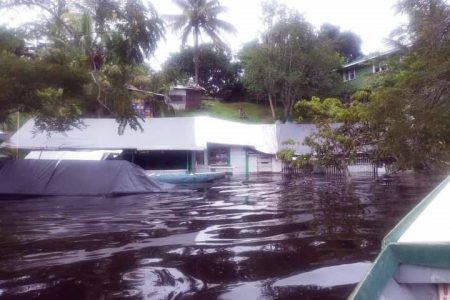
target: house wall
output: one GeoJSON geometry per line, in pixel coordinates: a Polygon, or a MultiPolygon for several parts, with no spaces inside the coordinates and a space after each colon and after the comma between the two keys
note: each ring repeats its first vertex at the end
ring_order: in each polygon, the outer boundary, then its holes
{"type": "Polygon", "coordinates": [[[397,54],[388,54],[390,55],[373,58],[362,63],[358,65],[348,67],[341,71],[341,77],[346,70],[350,70],[354,68],[356,69],[356,79],[348,81],[346,83],[356,89],[361,89],[368,88],[371,82],[378,73],[374,73],[373,65],[381,63],[384,64],[389,65],[389,61],[393,59],[399,59],[401,55],[397,54]]]}
{"type": "Polygon", "coordinates": [[[282,162],[281,160],[276,158],[276,156],[273,156],[272,159],[272,172],[280,173],[282,170],[282,162]]]}
{"type": "Polygon", "coordinates": [[[231,146],[230,149],[230,164],[233,168],[233,174],[245,174],[246,172],[246,151],[245,147],[239,146],[231,146]]]}
{"type": "Polygon", "coordinates": [[[271,172],[273,171],[272,166],[272,162],[273,162],[272,158],[273,156],[272,155],[260,154],[258,156],[257,168],[257,172],[260,173],[264,173],[271,172]]]}
{"type": "Polygon", "coordinates": [[[195,109],[200,108],[201,104],[201,99],[202,91],[198,90],[186,90],[186,104],[185,108],[188,109],[195,109]]]}
{"type": "MultiPolygon", "coordinates": [[[[281,172],[281,163],[276,159],[275,155],[265,154],[252,150],[250,150],[245,146],[222,145],[221,147],[229,149],[229,165],[225,166],[217,166],[211,165],[211,162],[207,161],[207,166],[209,170],[220,171],[224,171],[229,172],[235,174],[248,174],[264,172],[281,172]],[[262,169],[261,162],[261,160],[265,162],[262,169]]],[[[208,149],[212,149],[214,147],[219,147],[216,145],[208,145],[208,149]]]]}
{"type": "Polygon", "coordinates": [[[373,73],[373,65],[371,61],[369,64],[369,62],[362,65],[354,66],[355,67],[350,67],[347,69],[351,69],[355,68],[356,70],[356,77],[354,80],[346,81],[346,84],[348,84],[355,88],[359,89],[363,88],[367,86],[367,80],[373,73]]]}
{"type": "Polygon", "coordinates": [[[257,170],[258,164],[257,166],[258,158],[258,154],[253,152],[250,152],[248,155],[249,170],[248,168],[249,173],[257,173],[258,169],[257,170]]]}
{"type": "Polygon", "coordinates": [[[175,109],[173,110],[185,110],[186,108],[186,90],[178,89],[174,89],[169,91],[169,98],[173,97],[171,96],[176,96],[183,97],[183,100],[181,101],[170,101],[171,106],[175,109]]]}

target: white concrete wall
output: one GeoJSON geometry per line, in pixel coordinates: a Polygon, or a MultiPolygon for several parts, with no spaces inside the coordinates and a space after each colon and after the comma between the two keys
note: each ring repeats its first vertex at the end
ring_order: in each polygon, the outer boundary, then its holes
{"type": "MultiPolygon", "coordinates": [[[[233,174],[246,174],[247,169],[246,168],[247,160],[246,162],[247,151],[245,146],[228,146],[230,149],[230,167],[232,170],[233,174]]],[[[255,152],[257,151],[250,151],[248,158],[248,169],[249,173],[258,173],[258,158],[263,157],[271,157],[271,170],[263,170],[266,172],[281,172],[282,166],[281,161],[277,160],[275,155],[271,155],[255,152]]],[[[218,166],[220,167],[209,166],[209,168],[227,168],[218,166]]]]}
{"type": "Polygon", "coordinates": [[[230,164],[233,168],[233,174],[245,174],[246,170],[246,151],[244,147],[240,146],[231,146],[230,149],[230,164]]]}
{"type": "Polygon", "coordinates": [[[275,154],[272,158],[272,172],[281,172],[282,170],[282,161],[276,158],[275,154]]]}
{"type": "Polygon", "coordinates": [[[258,154],[254,153],[256,154],[250,154],[249,157],[249,173],[257,173],[257,158],[258,154]]]}
{"type": "Polygon", "coordinates": [[[260,153],[259,155],[258,153],[258,173],[262,173],[273,172],[272,164],[273,160],[272,159],[272,155],[269,155],[260,153]]]}
{"type": "Polygon", "coordinates": [[[373,172],[373,168],[372,164],[367,164],[363,165],[349,165],[348,168],[351,174],[352,173],[358,173],[362,172],[365,173],[369,172],[373,172]]]}

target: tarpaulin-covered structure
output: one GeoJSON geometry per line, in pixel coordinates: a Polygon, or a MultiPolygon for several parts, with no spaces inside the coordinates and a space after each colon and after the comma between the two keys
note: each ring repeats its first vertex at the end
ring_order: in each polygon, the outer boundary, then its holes
{"type": "Polygon", "coordinates": [[[0,167],[0,196],[3,198],[7,197],[28,196],[115,196],[133,194],[163,192],[161,185],[149,178],[141,168],[127,161],[115,160],[96,161],[46,160],[6,160],[0,167]]]}

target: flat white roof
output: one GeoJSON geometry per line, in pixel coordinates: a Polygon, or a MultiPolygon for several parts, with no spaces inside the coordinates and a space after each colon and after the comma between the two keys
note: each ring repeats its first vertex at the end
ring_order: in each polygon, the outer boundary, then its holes
{"type": "Polygon", "coordinates": [[[104,159],[105,155],[111,154],[115,154],[119,155],[123,150],[93,150],[89,151],[85,150],[77,151],[61,151],[57,150],[55,151],[43,151],[31,151],[26,155],[25,159],[32,159],[55,160],[96,160],[96,161],[104,159]]]}
{"type": "Polygon", "coordinates": [[[118,135],[118,123],[113,119],[84,119],[85,128],[74,129],[64,133],[56,133],[34,132],[34,120],[29,120],[3,145],[10,148],[17,148],[31,150],[102,150],[106,149],[115,150],[129,149],[146,150],[184,150],[193,151],[206,149],[208,143],[248,146],[264,153],[275,154],[278,150],[275,124],[249,124],[229,121],[203,116],[196,117],[164,118],[155,118],[147,119],[141,123],[144,131],[127,128],[122,135],[118,135]]]}

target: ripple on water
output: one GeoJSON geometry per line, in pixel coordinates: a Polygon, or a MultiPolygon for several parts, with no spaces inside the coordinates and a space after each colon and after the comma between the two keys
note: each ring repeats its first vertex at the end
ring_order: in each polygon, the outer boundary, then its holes
{"type": "Polygon", "coordinates": [[[7,296],[29,299],[38,295],[42,298],[69,298],[82,299],[89,295],[95,300],[103,297],[114,299],[128,298],[135,299],[193,298],[212,299],[262,299],[289,298],[340,299],[348,297],[352,284],[346,288],[335,287],[332,276],[342,278],[339,272],[354,274],[359,265],[341,266],[372,260],[379,251],[381,239],[402,217],[440,181],[443,177],[405,177],[388,182],[376,182],[371,179],[355,179],[350,186],[335,178],[323,177],[286,177],[279,175],[252,176],[248,179],[232,177],[209,186],[159,195],[138,195],[114,198],[92,197],[53,197],[14,201],[0,201],[0,298],[7,296]]]}
{"type": "Polygon", "coordinates": [[[108,294],[108,298],[111,299],[117,299],[130,298],[138,296],[140,293],[140,291],[139,290],[127,289],[125,290],[124,290],[116,292],[112,292],[108,294]]]}
{"type": "Polygon", "coordinates": [[[48,285],[44,283],[33,283],[35,284],[30,284],[18,286],[13,288],[11,288],[5,291],[5,294],[16,295],[29,293],[35,291],[47,289],[48,285]]]}
{"type": "Polygon", "coordinates": [[[189,276],[184,275],[182,272],[174,268],[152,267],[145,267],[125,273],[121,278],[132,288],[130,289],[139,291],[139,296],[143,299],[174,299],[190,291],[200,290],[205,286],[201,281],[189,276]]]}
{"type": "Polygon", "coordinates": [[[164,260],[160,258],[144,258],[146,259],[141,259],[139,262],[140,265],[146,265],[156,263],[158,263],[164,260]]]}

